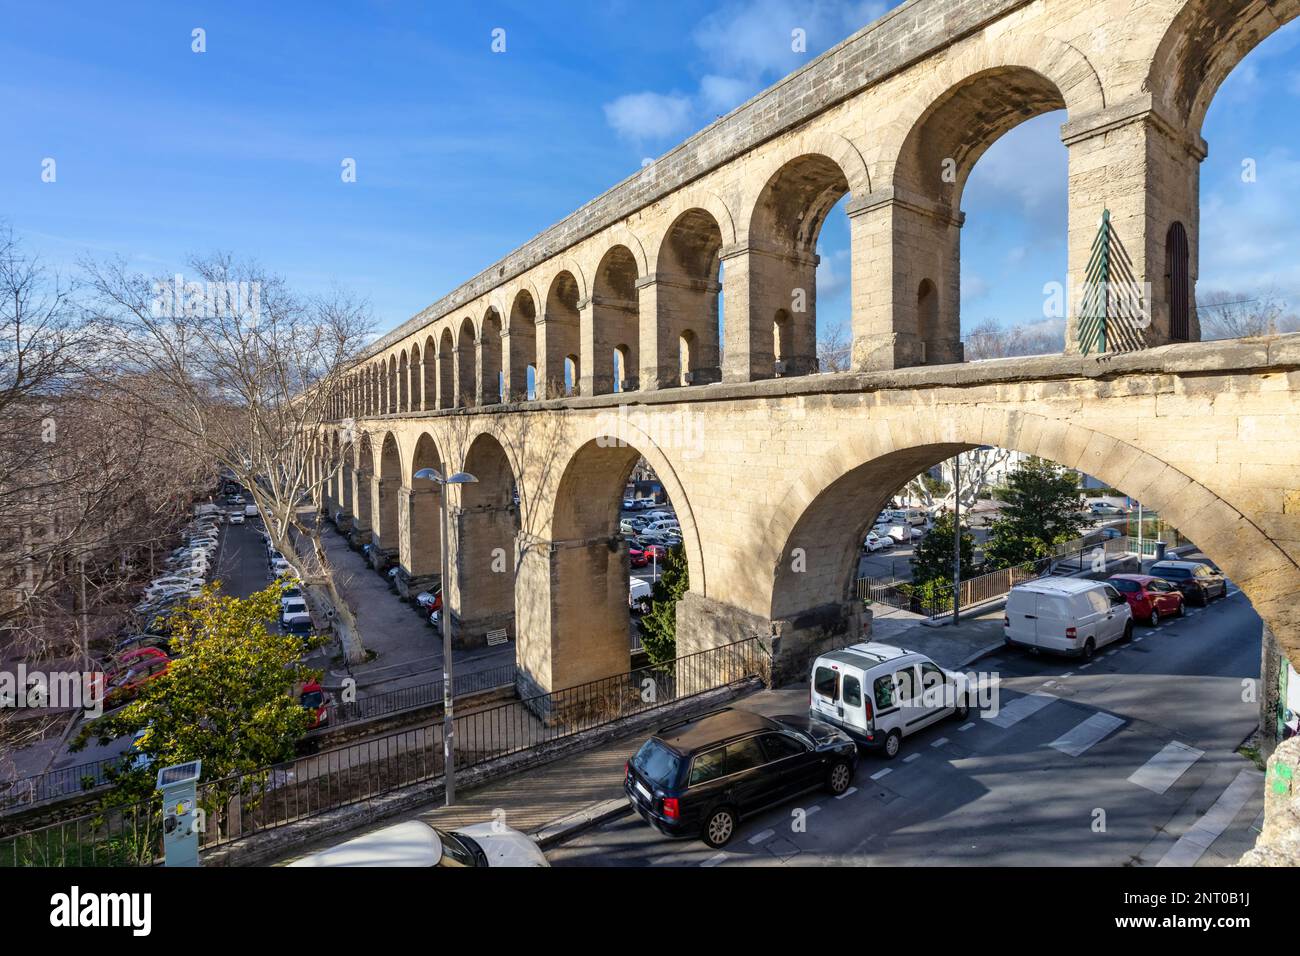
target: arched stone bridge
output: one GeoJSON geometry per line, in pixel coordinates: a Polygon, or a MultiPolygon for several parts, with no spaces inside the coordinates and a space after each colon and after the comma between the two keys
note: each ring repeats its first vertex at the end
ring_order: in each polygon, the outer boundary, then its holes
{"type": "Polygon", "coordinates": [[[996,444],[1078,468],[1143,501],[1202,546],[1246,593],[1293,660],[1300,653],[1300,335],[1225,344],[1180,344],[1110,357],[1050,356],[887,372],[808,376],[699,389],[666,389],[640,395],[579,397],[508,408],[492,407],[371,417],[332,438],[338,463],[327,484],[328,509],[344,512],[418,583],[440,568],[437,491],[411,477],[420,467],[464,468],[480,480],[452,491],[450,607],[460,620],[460,641],[481,642],[487,630],[505,626],[517,640],[517,661],[536,686],[553,689],[624,671],[628,664],[628,562],[617,527],[624,483],[641,454],[654,467],[677,510],[689,564],[690,592],[678,609],[679,652],[685,653],[752,635],[773,636],[780,661],[797,668],[822,642],[860,629],[861,605],[852,596],[858,549],[869,523],[896,489],[920,471],[967,448],[996,444]]]}
{"type": "Polygon", "coordinates": [[[558,223],[380,340],[345,373],[334,416],[346,423],[321,462],[332,510],[344,510],[419,582],[438,570],[435,498],[410,478],[424,464],[469,470],[482,480],[454,494],[452,610],[463,615],[465,640],[502,624],[516,631],[520,666],[544,689],[626,669],[626,559],[616,538],[618,501],[629,469],[642,453],[662,478],[683,523],[692,587],[680,613],[680,651],[755,632],[778,635],[783,654],[856,623],[849,583],[864,524],[907,477],[965,447],[991,443],[1045,456],[1096,475],[1160,510],[1215,557],[1245,590],[1294,660],[1300,658],[1294,603],[1300,544],[1300,410],[1295,406],[1300,349],[1294,337],[1218,347],[1200,344],[1195,301],[1203,118],[1222,80],[1253,47],[1300,12],[1300,0],[911,0],[558,223]],[[1070,317],[1066,356],[962,365],[959,303],[961,194],[974,164],[997,138],[1032,115],[1067,110],[1070,317]],[[1102,211],[1108,210],[1151,319],[1141,334],[1145,351],[1093,359],[1078,357],[1074,313],[1102,211]],[[828,212],[847,194],[851,244],[852,374],[816,374],[816,239],[828,212]],[[801,548],[807,570],[791,569],[793,549],[801,548]]]}

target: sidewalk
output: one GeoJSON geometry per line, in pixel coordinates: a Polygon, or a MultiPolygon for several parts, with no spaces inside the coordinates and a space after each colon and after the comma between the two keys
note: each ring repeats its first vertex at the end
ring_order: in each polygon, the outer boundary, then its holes
{"type": "MultiPolygon", "coordinates": [[[[372,695],[439,680],[442,673],[442,647],[439,633],[406,602],[390,591],[384,578],[368,566],[360,553],[351,550],[346,540],[330,523],[322,522],[322,542],[337,576],[338,587],[355,615],[365,647],[377,655],[373,661],[352,665],[350,673],[345,666],[327,661],[314,663],[327,669],[327,684],[335,684],[350,675],[357,680],[357,687],[372,695]]],[[[514,642],[494,647],[454,651],[456,677],[513,664],[515,659],[514,642]]],[[[332,645],[328,650],[331,657],[337,652],[332,645]]]]}
{"type": "Polygon", "coordinates": [[[976,612],[976,616],[969,618],[963,617],[959,624],[942,627],[933,626],[924,615],[874,604],[872,640],[924,654],[943,667],[953,670],[964,669],[985,655],[1001,648],[1004,644],[1001,607],[976,612]]]}

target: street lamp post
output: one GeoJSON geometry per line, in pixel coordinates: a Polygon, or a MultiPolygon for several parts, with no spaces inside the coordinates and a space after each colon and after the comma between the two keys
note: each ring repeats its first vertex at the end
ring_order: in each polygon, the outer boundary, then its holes
{"type": "Polygon", "coordinates": [[[442,606],[440,610],[440,627],[443,645],[444,755],[445,805],[450,806],[454,805],[455,795],[453,698],[453,676],[449,600],[449,550],[446,490],[448,485],[478,482],[476,477],[464,472],[458,472],[446,478],[434,468],[424,468],[414,473],[414,478],[425,479],[442,486],[440,498],[441,554],[441,576],[442,606]]]}

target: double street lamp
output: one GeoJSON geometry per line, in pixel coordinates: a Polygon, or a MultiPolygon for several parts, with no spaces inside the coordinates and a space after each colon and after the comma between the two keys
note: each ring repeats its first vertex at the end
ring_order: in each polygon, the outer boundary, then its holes
{"type": "Polygon", "coordinates": [[[479,480],[471,474],[460,472],[444,477],[437,469],[425,468],[414,473],[414,478],[431,481],[443,487],[443,491],[440,495],[441,553],[441,583],[442,599],[439,617],[443,646],[444,758],[445,804],[452,807],[455,798],[454,765],[453,676],[449,599],[449,550],[446,485],[475,483],[479,480]]]}

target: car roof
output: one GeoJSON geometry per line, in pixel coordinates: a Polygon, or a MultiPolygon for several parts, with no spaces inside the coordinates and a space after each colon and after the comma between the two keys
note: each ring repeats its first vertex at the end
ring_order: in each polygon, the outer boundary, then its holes
{"type": "Polygon", "coordinates": [[[1164,560],[1152,565],[1152,570],[1159,567],[1168,567],[1190,569],[1202,566],[1205,562],[1178,560],[1164,560]]]}
{"type": "Polygon", "coordinates": [[[1040,593],[1075,594],[1094,588],[1106,582],[1077,578],[1053,577],[1039,579],[1016,586],[1013,591],[1040,593]]]}
{"type": "Polygon", "coordinates": [[[731,708],[726,708],[664,726],[653,736],[678,754],[686,755],[700,749],[758,731],[780,729],[778,724],[764,716],[748,711],[731,708]]]}
{"type": "Polygon", "coordinates": [[[1147,583],[1156,579],[1153,575],[1121,573],[1112,575],[1108,580],[1125,580],[1140,583],[1147,583]]]}
{"type": "Polygon", "coordinates": [[[421,821],[408,821],[376,830],[338,845],[289,862],[290,867],[375,867],[380,866],[433,867],[440,861],[442,856],[442,842],[436,830],[421,821]]]}
{"type": "Polygon", "coordinates": [[[881,663],[897,661],[910,657],[919,658],[923,655],[907,649],[876,642],[864,642],[819,656],[817,662],[828,661],[863,668],[871,667],[881,663]]]}

